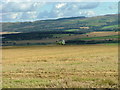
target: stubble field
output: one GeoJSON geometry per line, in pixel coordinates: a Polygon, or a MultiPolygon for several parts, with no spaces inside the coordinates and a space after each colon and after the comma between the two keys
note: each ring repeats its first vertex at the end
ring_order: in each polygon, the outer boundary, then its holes
{"type": "Polygon", "coordinates": [[[3,88],[117,88],[118,82],[118,49],[117,45],[68,45],[62,46],[56,45],[53,45],[49,46],[23,46],[19,47],[17,46],[13,46],[3,47],[2,52],[2,67],[3,88]]]}

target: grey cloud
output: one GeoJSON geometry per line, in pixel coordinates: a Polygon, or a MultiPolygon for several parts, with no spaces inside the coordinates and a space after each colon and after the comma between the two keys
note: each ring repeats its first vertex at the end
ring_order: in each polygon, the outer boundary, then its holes
{"type": "MultiPolygon", "coordinates": [[[[83,2],[78,3],[74,2],[76,3],[67,3],[61,7],[60,8],[56,8],[56,7],[55,5],[54,7],[52,11],[52,13],[56,14],[57,17],[62,17],[63,16],[64,17],[77,16],[83,15],[88,16],[93,16],[94,12],[91,11],[78,13],[82,10],[85,9],[90,9],[98,7],[99,3],[95,2],[88,2],[90,3],[86,2],[82,3],[83,2]]],[[[58,5],[63,3],[58,3],[56,5],[58,4],[58,5]]]]}
{"type": "Polygon", "coordinates": [[[90,3],[86,2],[82,3],[83,2],[75,3],[76,2],[72,3],[70,2],[64,3],[64,5],[60,5],[58,4],[63,4],[63,1],[62,3],[49,3],[51,6],[52,4],[52,8],[49,12],[49,9],[48,11],[42,10],[42,6],[47,5],[48,3],[39,3],[35,2],[29,3],[30,2],[26,3],[20,2],[19,3],[13,2],[9,2],[7,3],[3,3],[3,21],[8,21],[25,20],[23,21],[30,20],[42,19],[57,18],[63,17],[80,16],[92,16],[96,13],[92,11],[85,11],[87,10],[95,8],[99,6],[99,3],[95,2],[88,2],[90,3]],[[56,5],[59,5],[59,8],[56,7],[56,5]],[[85,10],[83,13],[82,10],[85,10]]]}
{"type": "Polygon", "coordinates": [[[99,3],[97,2],[91,2],[87,3],[88,2],[84,3],[80,3],[79,5],[79,9],[92,9],[98,7],[99,3]]]}
{"type": "Polygon", "coordinates": [[[6,13],[11,12],[25,12],[37,10],[35,9],[39,7],[43,4],[41,3],[36,3],[26,2],[28,3],[22,2],[17,3],[15,2],[7,2],[9,3],[4,3],[3,5],[2,12],[4,13],[8,12],[6,13]]]}
{"type": "Polygon", "coordinates": [[[21,14],[17,13],[3,13],[2,16],[2,20],[5,21],[12,21],[18,19],[19,19],[19,15],[21,14]]]}
{"type": "Polygon", "coordinates": [[[53,11],[50,12],[46,11],[42,11],[44,12],[40,12],[37,16],[37,19],[43,19],[56,18],[57,17],[57,13],[53,11]]]}
{"type": "Polygon", "coordinates": [[[81,16],[89,16],[87,17],[91,16],[95,16],[96,14],[94,11],[90,10],[86,11],[83,11],[79,12],[81,16]]]}
{"type": "Polygon", "coordinates": [[[88,2],[84,3],[73,3],[69,2],[65,3],[64,2],[62,3],[55,3],[51,11],[50,12],[46,11],[40,12],[39,13],[37,17],[37,19],[42,19],[47,18],[45,19],[52,18],[59,18],[64,17],[79,16],[93,16],[95,13],[94,12],[89,10],[90,11],[85,11],[81,12],[82,9],[90,9],[95,8],[100,4],[96,2],[92,2],[86,3],[88,2]]]}
{"type": "Polygon", "coordinates": [[[77,2],[72,3],[71,2],[67,3],[64,7],[63,5],[62,9],[72,10],[77,9],[91,9],[95,8],[99,6],[99,3],[97,2],[81,2],[77,3],[79,2],[75,3],[77,2]]]}
{"type": "Polygon", "coordinates": [[[109,9],[118,9],[118,4],[114,4],[110,6],[109,5],[109,9]]]}
{"type": "Polygon", "coordinates": [[[25,19],[30,20],[28,19],[32,20],[30,19],[36,19],[36,12],[23,12],[20,18],[20,19],[27,20],[25,19]]]}

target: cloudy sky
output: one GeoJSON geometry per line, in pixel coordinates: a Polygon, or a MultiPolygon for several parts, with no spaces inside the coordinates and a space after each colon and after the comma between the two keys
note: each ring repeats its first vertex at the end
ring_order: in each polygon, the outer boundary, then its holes
{"type": "Polygon", "coordinates": [[[39,0],[24,0],[24,3],[23,0],[1,0],[0,3],[0,22],[19,22],[40,20],[51,19],[66,17],[70,17],[83,16],[89,17],[101,15],[110,14],[117,14],[118,12],[118,4],[117,0],[114,1],[116,2],[99,2],[101,0],[98,0],[98,2],[82,2],[84,0],[81,0],[81,2],[64,2],[65,1],[59,2],[48,2],[46,1],[42,2],[39,0]]]}

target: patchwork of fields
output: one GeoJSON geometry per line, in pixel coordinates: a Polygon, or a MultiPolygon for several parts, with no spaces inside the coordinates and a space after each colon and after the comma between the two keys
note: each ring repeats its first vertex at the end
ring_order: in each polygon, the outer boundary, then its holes
{"type": "MultiPolygon", "coordinates": [[[[11,40],[5,41],[3,40],[4,43],[1,44],[6,45],[8,45],[6,46],[13,45],[11,46],[17,45],[21,46],[22,44],[22,46],[27,45],[39,45],[43,44],[41,45],[52,44],[56,44],[56,41],[61,40],[62,40],[62,39],[66,41],[67,46],[69,43],[67,43],[69,40],[73,40],[75,41],[80,40],[89,41],[95,40],[93,41],[99,41],[106,42],[107,44],[106,40],[112,40],[112,41],[117,43],[119,37],[118,33],[120,32],[108,31],[109,32],[105,31],[107,32],[93,32],[82,34],[53,34],[53,37],[51,38],[45,38],[37,40],[38,39],[33,40],[29,39],[30,40],[11,40]]],[[[75,42],[73,43],[70,44],[76,44],[75,42]]],[[[80,43],[83,44],[83,43],[84,42],[80,43]]],[[[28,37],[30,37],[29,35],[28,37]]]]}
{"type": "Polygon", "coordinates": [[[69,45],[61,46],[57,45],[41,46],[19,46],[21,47],[15,46],[4,46],[2,50],[3,54],[2,60],[3,70],[3,88],[54,88],[117,88],[118,82],[118,46],[114,44],[108,45],[104,45],[100,44],[102,45],[69,45]]]}

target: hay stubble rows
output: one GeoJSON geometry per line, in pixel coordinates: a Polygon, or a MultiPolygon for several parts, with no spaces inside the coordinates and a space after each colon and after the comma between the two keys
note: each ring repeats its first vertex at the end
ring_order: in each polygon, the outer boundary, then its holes
{"type": "Polygon", "coordinates": [[[30,87],[35,88],[33,87],[40,88],[53,87],[58,88],[62,87],[62,88],[66,87],[67,88],[72,88],[76,87],[81,88],[88,88],[92,87],[99,88],[105,87],[103,88],[116,88],[118,83],[118,55],[117,49],[118,49],[117,45],[78,45],[54,46],[50,45],[52,46],[27,46],[19,47],[15,46],[11,47],[3,47],[3,62],[2,60],[3,66],[3,87],[7,87],[13,88],[17,87],[21,88],[30,87]]]}

